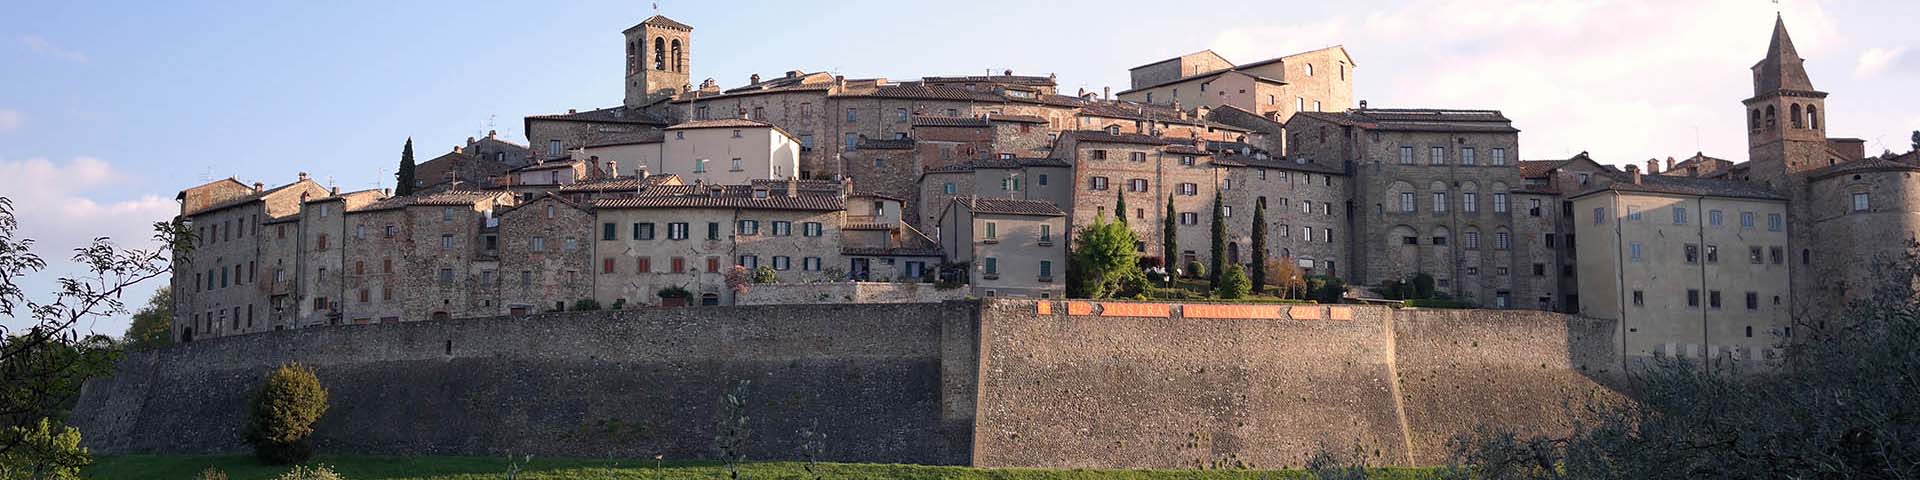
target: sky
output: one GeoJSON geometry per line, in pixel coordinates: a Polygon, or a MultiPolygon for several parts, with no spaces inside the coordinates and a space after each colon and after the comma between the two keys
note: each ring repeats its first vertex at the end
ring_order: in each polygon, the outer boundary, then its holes
{"type": "MultiPolygon", "coordinates": [[[[1704,153],[1737,161],[1746,160],[1740,101],[1751,95],[1749,67],[1765,52],[1776,11],[1785,19],[1816,87],[1828,92],[1829,136],[1865,138],[1869,153],[1909,150],[1909,133],[1920,126],[1920,38],[1911,31],[1920,1],[1817,2],[1784,0],[1311,2],[1250,1],[976,1],[963,4],[857,0],[740,2],[665,0],[660,12],[695,27],[690,48],[694,84],[710,76],[724,88],[794,69],[898,80],[1013,70],[1017,74],[1056,74],[1062,92],[1125,90],[1130,67],[1206,48],[1243,63],[1339,44],[1355,58],[1356,97],[1374,106],[1501,109],[1521,129],[1520,154],[1526,159],[1558,159],[1584,151],[1611,165],[1704,153]]],[[[347,190],[389,186],[403,141],[411,137],[422,162],[491,129],[522,144],[521,117],[617,105],[622,98],[623,30],[651,15],[653,6],[643,1],[487,2],[406,1],[252,2],[93,2],[6,0],[10,21],[0,23],[0,195],[14,199],[23,231],[55,265],[26,283],[30,291],[51,292],[56,277],[77,272],[65,257],[95,235],[144,246],[151,224],[176,214],[175,192],[206,180],[230,177],[276,185],[291,182],[302,171],[347,190]]],[[[93,320],[82,327],[118,336],[128,321],[124,317],[93,320]]],[[[157,284],[127,295],[136,307],[157,284]]]]}

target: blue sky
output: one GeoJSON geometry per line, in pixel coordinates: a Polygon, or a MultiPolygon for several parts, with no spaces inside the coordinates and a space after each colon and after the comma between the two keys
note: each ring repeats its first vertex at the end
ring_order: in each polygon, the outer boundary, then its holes
{"type": "MultiPolygon", "coordinates": [[[[423,161],[492,126],[519,142],[521,116],[618,104],[623,30],[652,13],[646,1],[504,2],[12,2],[0,31],[0,195],[15,197],[27,234],[43,240],[41,254],[58,258],[91,235],[144,239],[146,224],[171,215],[173,193],[208,176],[281,184],[304,170],[349,190],[388,184],[402,141],[411,135],[423,161]]],[[[858,0],[829,2],[661,2],[662,13],[695,26],[691,50],[694,81],[712,76],[725,88],[793,69],[898,79],[1009,70],[1022,74],[1058,74],[1061,90],[1125,88],[1127,67],[1209,47],[1242,63],[1333,44],[1345,44],[1356,60],[1357,96],[1376,106],[1494,108],[1516,119],[1524,158],[1562,158],[1585,149],[1609,164],[1705,152],[1740,162],[1746,156],[1738,101],[1750,94],[1747,69],[1764,51],[1776,6],[1763,0],[1539,2],[1284,2],[1130,1],[1078,2],[984,1],[953,4],[858,0]]],[[[1867,138],[1870,152],[1907,150],[1907,133],[1920,127],[1920,41],[1910,33],[1920,2],[1785,2],[1780,6],[1817,86],[1829,92],[1830,135],[1867,138]]],[[[91,328],[118,334],[125,320],[107,318],[91,328]]],[[[42,292],[51,288],[51,275],[32,281],[42,292]]]]}

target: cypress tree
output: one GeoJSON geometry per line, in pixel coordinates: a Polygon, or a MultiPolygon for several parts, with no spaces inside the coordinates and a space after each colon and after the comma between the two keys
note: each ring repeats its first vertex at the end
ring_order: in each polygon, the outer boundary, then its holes
{"type": "Polygon", "coordinates": [[[1266,265],[1266,223],[1264,219],[1264,199],[1256,200],[1252,223],[1251,242],[1252,257],[1251,276],[1252,292],[1257,295],[1263,293],[1267,278],[1266,265]]]}
{"type": "Polygon", "coordinates": [[[1115,211],[1117,222],[1123,225],[1128,225],[1126,204],[1124,198],[1124,191],[1116,191],[1117,202],[1115,211]]]}
{"type": "Polygon", "coordinates": [[[1220,277],[1224,263],[1224,257],[1226,237],[1224,208],[1220,194],[1217,191],[1213,207],[1211,222],[1211,257],[1208,271],[1210,282],[1210,287],[1218,289],[1220,277]]]}
{"type": "Polygon", "coordinates": [[[1167,199],[1166,210],[1163,219],[1163,249],[1164,263],[1169,273],[1168,286],[1172,284],[1171,272],[1185,266],[1178,264],[1179,259],[1177,242],[1176,215],[1173,198],[1170,194],[1167,199]]]}
{"type": "Polygon", "coordinates": [[[408,137],[404,146],[399,166],[396,172],[397,185],[394,191],[395,195],[404,196],[413,194],[415,182],[415,163],[411,138],[408,137]]]}

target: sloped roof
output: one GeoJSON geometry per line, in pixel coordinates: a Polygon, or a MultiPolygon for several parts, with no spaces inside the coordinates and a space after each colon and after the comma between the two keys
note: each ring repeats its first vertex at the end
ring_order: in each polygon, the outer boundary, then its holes
{"type": "MultiPolygon", "coordinates": [[[[259,201],[302,184],[309,184],[316,188],[320,188],[318,184],[310,179],[298,181],[277,187],[216,203],[208,205],[202,208],[183,213],[184,216],[199,215],[259,201]]],[[[230,178],[222,181],[231,181],[239,183],[236,179],[230,178]]],[[[218,181],[210,183],[218,183],[218,181]]]]}
{"type": "Polygon", "coordinates": [[[970,210],[976,213],[1035,216],[1064,216],[1065,212],[1052,203],[1043,201],[1010,199],[984,197],[958,196],[951,201],[968,205],[970,210]]]}
{"type": "Polygon", "coordinates": [[[711,128],[778,128],[770,123],[751,119],[733,118],[724,119],[694,120],[680,123],[669,126],[664,130],[677,130],[711,128]]]}
{"type": "Polygon", "coordinates": [[[1804,68],[1804,60],[1799,56],[1785,27],[1783,18],[1777,15],[1766,55],[1752,67],[1755,79],[1754,88],[1756,97],[1772,92],[1784,90],[1788,91],[1813,92],[1814,88],[1804,68]]]}
{"type": "Polygon", "coordinates": [[[1860,160],[1846,162],[1824,167],[1808,172],[1808,176],[1815,179],[1822,179],[1845,174],[1859,173],[1877,171],[1920,171],[1920,156],[1913,151],[1903,155],[1892,158],[1872,157],[1860,160]]]}
{"type": "Polygon", "coordinates": [[[845,202],[841,197],[824,195],[791,197],[781,196],[771,196],[764,198],[726,194],[714,195],[691,194],[687,195],[650,195],[608,199],[596,199],[593,203],[596,208],[615,209],[646,208],[736,208],[741,209],[830,211],[845,210],[845,202]]]}
{"type": "Polygon", "coordinates": [[[1501,112],[1495,110],[1445,109],[1356,109],[1343,112],[1297,112],[1295,116],[1315,119],[1345,126],[1352,126],[1369,130],[1393,131],[1478,133],[1515,133],[1519,132],[1501,112]]]}
{"type": "Polygon", "coordinates": [[[532,115],[525,118],[529,120],[539,120],[602,123],[614,123],[648,125],[665,125],[669,123],[667,120],[641,110],[630,109],[624,106],[616,106],[599,109],[560,114],[532,115]]]}
{"type": "Polygon", "coordinates": [[[1011,159],[993,158],[975,159],[928,169],[927,173],[971,171],[977,169],[1013,169],[1025,167],[1053,167],[1070,168],[1072,164],[1064,160],[1051,158],[1015,158],[1011,159]]]}
{"type": "Polygon", "coordinates": [[[1583,191],[1570,197],[1574,198],[1605,191],[1617,191],[1694,196],[1708,196],[1786,201],[1785,196],[1759,185],[1739,180],[1656,175],[1641,175],[1641,182],[1635,183],[1630,180],[1623,180],[1611,182],[1605,185],[1583,191]]]}
{"type": "Polygon", "coordinates": [[[638,24],[623,31],[624,34],[640,28],[645,25],[649,25],[667,27],[681,30],[690,31],[694,28],[691,26],[671,19],[662,15],[656,14],[644,20],[638,24]]]}

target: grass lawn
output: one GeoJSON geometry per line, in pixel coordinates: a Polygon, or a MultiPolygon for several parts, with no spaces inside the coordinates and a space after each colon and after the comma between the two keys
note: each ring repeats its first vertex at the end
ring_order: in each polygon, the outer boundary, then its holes
{"type": "MultiPolygon", "coordinates": [[[[1213,470],[1209,471],[1131,470],[989,469],[958,467],[870,464],[820,464],[821,479],[1002,479],[1006,480],[1129,479],[1275,479],[1310,478],[1305,471],[1213,470]]],[[[327,464],[348,480],[468,480],[505,478],[507,462],[504,458],[468,457],[422,457],[414,458],[322,455],[312,463],[327,464]]],[[[82,472],[88,478],[104,480],[135,479],[161,479],[190,480],[208,466],[223,470],[231,480],[270,479],[287,468],[262,466],[252,456],[97,456],[95,465],[82,472]]],[[[725,466],[709,462],[669,462],[657,471],[650,460],[535,459],[523,469],[520,479],[727,479],[725,466]]],[[[751,463],[742,468],[745,477],[755,479],[812,479],[801,462],[751,463]]],[[[1432,472],[1425,469],[1379,469],[1368,478],[1397,479],[1429,478],[1432,472]]]]}

